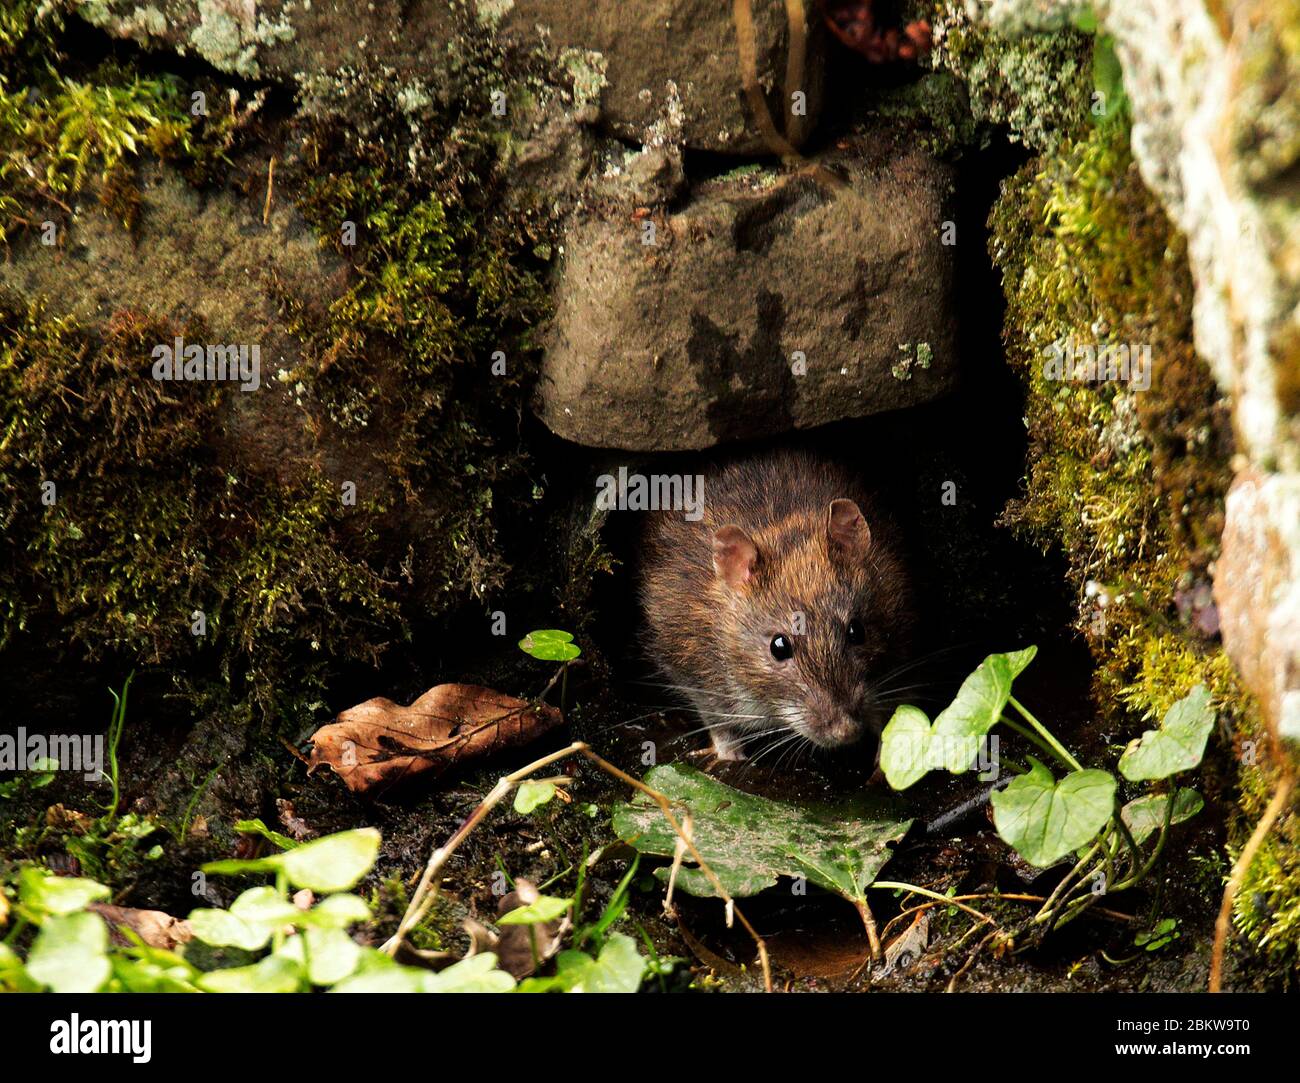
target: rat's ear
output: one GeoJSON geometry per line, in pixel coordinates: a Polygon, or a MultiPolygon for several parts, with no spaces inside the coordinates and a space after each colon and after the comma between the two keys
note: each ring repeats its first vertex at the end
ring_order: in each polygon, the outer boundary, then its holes
{"type": "Polygon", "coordinates": [[[851,557],[863,558],[871,545],[871,531],[857,504],[850,499],[836,499],[830,503],[827,513],[827,529],[829,538],[833,546],[837,546],[851,557]]]}
{"type": "Polygon", "coordinates": [[[758,563],[758,550],[753,541],[743,529],[735,525],[726,525],[714,533],[712,542],[713,554],[713,565],[716,573],[732,588],[740,588],[750,580],[758,563]]]}

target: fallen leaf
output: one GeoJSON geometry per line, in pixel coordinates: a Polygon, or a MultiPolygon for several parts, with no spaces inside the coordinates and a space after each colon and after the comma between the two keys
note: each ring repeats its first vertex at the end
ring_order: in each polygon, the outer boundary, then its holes
{"type": "Polygon", "coordinates": [[[92,902],[86,908],[102,916],[109,925],[113,942],[122,945],[128,945],[132,942],[120,933],[120,929],[128,928],[137,934],[147,946],[170,950],[193,939],[193,933],[188,920],[176,918],[162,911],[132,908],[92,902]]]}
{"type": "Polygon", "coordinates": [[[887,975],[895,971],[905,971],[918,961],[924,953],[929,943],[929,916],[927,911],[921,911],[909,926],[885,947],[885,964],[881,974],[887,975]]]}
{"type": "Polygon", "coordinates": [[[464,759],[478,758],[500,750],[526,744],[563,722],[560,710],[548,705],[534,705],[479,685],[445,684],[432,688],[409,706],[401,706],[385,698],[375,698],[349,709],[314,734],[309,773],[324,764],[340,775],[352,792],[363,793],[432,770],[443,771],[464,759]]]}
{"type": "Polygon", "coordinates": [[[94,822],[93,818],[86,814],[77,810],[67,808],[61,804],[56,804],[46,809],[46,825],[51,828],[67,832],[79,836],[83,836],[88,833],[94,822]]]}
{"type": "MultiPolygon", "coordinates": [[[[570,927],[570,917],[565,913],[549,921],[530,924],[500,924],[501,931],[491,949],[497,953],[500,968],[519,979],[534,973],[538,965],[547,961],[558,952],[564,935],[570,927]]],[[[537,888],[528,881],[520,878],[515,880],[515,890],[501,898],[498,904],[498,916],[503,917],[522,908],[535,905],[542,897],[537,888]]]]}
{"type": "MultiPolygon", "coordinates": [[[[728,786],[695,769],[677,763],[656,767],[646,775],[645,784],[691,811],[694,844],[732,897],[750,896],[777,883],[779,877],[803,878],[858,904],[865,902],[866,890],[893,852],[889,845],[903,837],[912,821],[898,816],[893,804],[884,799],[861,797],[836,808],[804,807],[755,796],[728,786]]],[[[672,856],[678,840],[658,806],[639,792],[632,802],[615,811],[614,828],[619,837],[644,853],[672,856]]],[[[707,877],[687,861],[677,875],[676,887],[690,894],[707,897],[717,894],[707,877]]]]}
{"type": "Polygon", "coordinates": [[[296,815],[293,802],[283,799],[276,799],[276,805],[279,819],[281,824],[286,830],[291,838],[300,842],[315,834],[304,820],[296,815]]]}

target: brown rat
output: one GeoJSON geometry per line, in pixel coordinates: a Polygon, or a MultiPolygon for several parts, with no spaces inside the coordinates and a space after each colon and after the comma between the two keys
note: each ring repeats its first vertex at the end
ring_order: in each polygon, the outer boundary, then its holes
{"type": "Polygon", "coordinates": [[[656,511],[645,532],[640,584],[649,653],[674,687],[692,703],[710,732],[719,760],[745,759],[746,743],[801,738],[823,749],[849,745],[868,732],[878,735],[888,717],[880,682],[901,659],[913,623],[908,580],[890,524],[876,514],[865,487],[847,469],[805,453],[786,451],[743,459],[704,476],[702,513],[689,518],[680,511],[656,511]]]}

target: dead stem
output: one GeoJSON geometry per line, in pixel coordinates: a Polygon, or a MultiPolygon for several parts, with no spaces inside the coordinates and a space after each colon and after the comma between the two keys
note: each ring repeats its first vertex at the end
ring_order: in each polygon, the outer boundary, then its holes
{"type": "Polygon", "coordinates": [[[784,87],[785,103],[785,133],[788,138],[793,136],[797,126],[792,110],[793,94],[802,90],[806,53],[807,28],[803,0],[785,0],[788,25],[788,49],[784,87]]]}
{"type": "Polygon", "coordinates": [[[854,902],[866,930],[870,949],[870,955],[873,960],[878,960],[882,957],[881,942],[872,912],[866,900],[862,899],[854,902]]]}
{"type": "Polygon", "coordinates": [[[277,158],[273,155],[269,158],[268,169],[267,189],[262,219],[263,225],[267,225],[269,221],[269,217],[272,204],[273,194],[274,171],[277,158]]]}
{"type": "Polygon", "coordinates": [[[1221,992],[1223,961],[1235,898],[1256,855],[1273,825],[1287,805],[1296,780],[1293,774],[1287,773],[1281,780],[1274,795],[1234,865],[1225,888],[1216,926],[1208,988],[1210,992],[1221,992]]]}
{"type": "Polygon", "coordinates": [[[955,992],[957,982],[971,966],[986,944],[1001,932],[996,928],[990,932],[977,944],[959,970],[954,974],[945,990],[949,993],[955,992]]]}

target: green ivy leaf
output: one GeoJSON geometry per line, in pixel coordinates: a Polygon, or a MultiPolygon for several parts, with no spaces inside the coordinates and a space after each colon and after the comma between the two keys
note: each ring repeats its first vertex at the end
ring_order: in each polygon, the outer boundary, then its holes
{"type": "Polygon", "coordinates": [[[198,978],[196,984],[204,991],[216,993],[288,993],[298,991],[302,985],[302,972],[298,963],[281,955],[270,955],[249,966],[208,971],[198,978]]]}
{"type": "Polygon", "coordinates": [[[301,933],[287,938],[275,954],[291,960],[305,971],[310,982],[318,986],[331,986],[352,975],[361,960],[362,950],[345,931],[337,928],[308,928],[301,933]]]}
{"type": "Polygon", "coordinates": [[[634,993],[638,991],[648,962],[640,953],[634,940],[624,933],[613,933],[595,959],[580,951],[563,951],[557,957],[557,975],[566,991],[577,993],[634,993]]]}
{"type": "Polygon", "coordinates": [[[882,732],[880,752],[880,765],[891,788],[898,791],[905,790],[926,775],[930,769],[932,729],[930,720],[921,709],[908,705],[903,705],[898,707],[882,732]]]}
{"type": "Polygon", "coordinates": [[[517,789],[514,800],[514,808],[516,812],[525,815],[546,804],[555,796],[556,786],[549,782],[525,781],[517,789]]]}
{"type": "Polygon", "coordinates": [[[345,891],[355,885],[371,868],[378,853],[380,833],[374,828],[363,828],[330,835],[265,858],[243,861],[228,860],[208,863],[201,867],[204,872],[216,874],[241,874],[284,871],[293,886],[323,893],[345,891]]]}
{"type": "Polygon", "coordinates": [[[899,706],[881,734],[881,766],[891,787],[897,790],[907,789],[932,769],[943,768],[953,773],[962,773],[969,769],[978,754],[981,741],[999,720],[1011,694],[1012,683],[1036,655],[1036,645],[1018,651],[989,655],[964,681],[952,703],[939,714],[932,726],[923,711],[911,706],[899,706]]]}
{"type": "Polygon", "coordinates": [[[1097,770],[1072,771],[1057,783],[1048,769],[1030,756],[1031,771],[1017,777],[1002,790],[991,794],[995,825],[1001,838],[1014,848],[1029,863],[1039,867],[1049,866],[1092,840],[1112,816],[1117,782],[1108,772],[1097,770]]]}
{"type": "Polygon", "coordinates": [[[83,912],[53,915],[44,922],[28,957],[26,972],[33,979],[57,993],[85,993],[97,991],[110,977],[112,968],[107,954],[108,932],[106,924],[96,913],[83,912]]]}
{"type": "Polygon", "coordinates": [[[266,839],[271,842],[281,850],[289,850],[301,845],[299,842],[273,830],[269,829],[261,819],[248,819],[237,821],[234,825],[234,830],[241,833],[257,835],[266,839]]]}
{"type": "MultiPolygon", "coordinates": [[[[1136,843],[1140,845],[1151,835],[1164,825],[1170,798],[1165,794],[1154,794],[1139,798],[1126,804],[1121,811],[1121,818],[1129,829],[1136,843]]],[[[1203,807],[1203,800],[1197,791],[1187,788],[1180,788],[1174,798],[1171,825],[1186,821],[1198,813],[1203,807]]]]}
{"type": "Polygon", "coordinates": [[[496,993],[509,992],[515,988],[515,979],[507,972],[497,969],[497,956],[489,951],[464,959],[439,972],[426,975],[422,983],[423,991],[434,993],[496,993]]]}
{"type": "Polygon", "coordinates": [[[428,971],[395,963],[389,956],[373,948],[362,948],[360,960],[353,974],[332,987],[331,992],[368,993],[415,993],[423,991],[423,983],[428,971]]]}
{"type": "Polygon", "coordinates": [[[519,648],[534,658],[544,661],[562,662],[569,661],[580,656],[581,652],[580,648],[572,642],[574,635],[565,631],[553,629],[531,631],[518,644],[519,648]]]}
{"type": "Polygon", "coordinates": [[[1197,767],[1201,762],[1216,716],[1210,705],[1210,694],[1205,685],[1199,683],[1190,693],[1171,707],[1164,716],[1158,730],[1146,730],[1141,738],[1131,742],[1119,761],[1119,771],[1127,780],[1136,781],[1163,779],[1177,773],[1197,767]]]}
{"type": "MultiPolygon", "coordinates": [[[[692,812],[694,844],[732,897],[750,896],[777,883],[780,876],[803,877],[856,903],[864,902],[866,890],[891,855],[890,844],[902,838],[912,821],[898,816],[892,804],[870,795],[833,807],[805,807],[755,796],[726,785],[686,765],[670,764],[651,769],[644,782],[692,812]]],[[[656,804],[640,793],[614,813],[613,826],[618,836],[642,853],[672,856],[677,838],[656,804]]],[[[678,889],[697,896],[714,897],[714,887],[699,869],[685,864],[676,879],[678,889]]]]}
{"type": "Polygon", "coordinates": [[[21,870],[19,877],[20,899],[24,906],[39,914],[65,915],[84,910],[89,903],[107,898],[112,894],[108,887],[86,878],[56,876],[40,866],[28,865],[21,870]]]}
{"type": "Polygon", "coordinates": [[[571,900],[562,898],[541,895],[532,903],[513,910],[497,919],[497,925],[525,925],[549,922],[563,915],[571,906],[571,900]]]}

